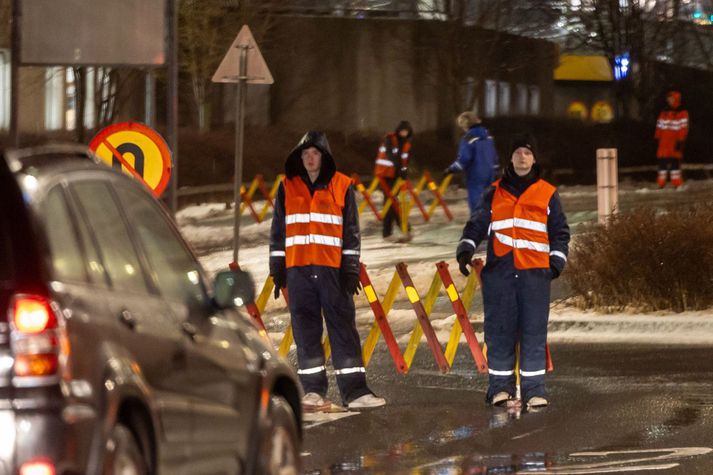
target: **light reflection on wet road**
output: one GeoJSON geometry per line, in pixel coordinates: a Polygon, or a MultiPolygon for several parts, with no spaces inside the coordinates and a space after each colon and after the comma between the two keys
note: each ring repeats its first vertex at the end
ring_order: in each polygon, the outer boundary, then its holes
{"type": "Polygon", "coordinates": [[[369,369],[369,378],[375,390],[386,397],[390,404],[386,407],[311,428],[306,431],[303,462],[306,474],[360,473],[467,474],[524,473],[579,474],[657,472],[668,474],[713,474],[713,349],[698,347],[611,346],[560,345],[553,347],[556,371],[548,379],[552,406],[537,412],[520,412],[489,408],[483,403],[487,377],[475,373],[473,362],[462,347],[451,374],[440,377],[423,348],[419,350],[412,372],[403,378],[395,373],[385,353],[377,354],[369,369]]]}

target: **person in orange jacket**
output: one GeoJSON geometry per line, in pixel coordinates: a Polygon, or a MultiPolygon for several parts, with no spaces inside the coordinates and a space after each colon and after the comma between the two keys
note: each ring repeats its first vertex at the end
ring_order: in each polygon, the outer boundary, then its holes
{"type": "Polygon", "coordinates": [[[551,280],[557,278],[565,267],[569,250],[570,232],[556,187],[542,179],[533,136],[525,134],[514,138],[511,148],[511,159],[501,179],[497,180],[485,193],[465,226],[456,253],[460,271],[467,276],[476,248],[481,241],[488,239],[486,264],[481,274],[484,311],[484,333],[488,351],[489,385],[485,401],[494,406],[506,405],[509,401],[520,404],[516,397],[516,343],[520,344],[520,368],[522,400],[529,409],[550,404],[545,387],[547,327],[549,314],[551,280]]]}
{"type": "MultiPolygon", "coordinates": [[[[398,178],[407,179],[410,154],[412,145],[411,138],[413,133],[412,128],[409,122],[404,120],[399,123],[394,132],[385,135],[379,147],[377,156],[375,160],[375,165],[374,176],[383,178],[387,185],[391,190],[398,178]]],[[[393,233],[393,224],[395,223],[400,226],[400,217],[392,205],[386,214],[383,218],[383,222],[382,237],[387,238],[393,233]]],[[[385,192],[384,194],[384,202],[387,198],[385,192]]]]}
{"type": "Polygon", "coordinates": [[[683,151],[689,128],[689,116],[687,110],[681,108],[681,93],[677,91],[670,91],[666,96],[667,107],[662,110],[657,121],[655,137],[658,142],[657,158],[659,163],[657,181],[659,188],[665,187],[670,170],[670,182],[676,189],[683,184],[683,180],[681,168],[681,163],[683,156],[683,151]]]}
{"type": "Polygon", "coordinates": [[[275,285],[275,298],[279,296],[280,289],[287,287],[289,294],[289,307],[294,338],[297,348],[298,374],[305,392],[302,402],[305,412],[316,412],[330,409],[331,403],[326,398],[328,383],[322,340],[324,316],[332,350],[332,358],[337,383],[344,405],[351,409],[359,409],[383,406],[386,400],[374,395],[367,384],[360,343],[355,321],[355,308],[353,297],[359,291],[359,263],[361,238],[355,193],[350,178],[338,171],[324,132],[308,131],[287,158],[285,165],[285,177],[279,185],[270,234],[269,269],[275,285]]]}

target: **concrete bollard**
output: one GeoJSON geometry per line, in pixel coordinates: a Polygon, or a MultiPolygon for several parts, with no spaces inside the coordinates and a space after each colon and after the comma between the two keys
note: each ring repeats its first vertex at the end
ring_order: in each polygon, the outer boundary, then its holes
{"type": "Polygon", "coordinates": [[[597,190],[598,212],[598,219],[600,224],[605,224],[611,215],[617,212],[618,202],[618,161],[616,148],[608,148],[604,149],[597,149],[596,153],[597,163],[597,190]]]}

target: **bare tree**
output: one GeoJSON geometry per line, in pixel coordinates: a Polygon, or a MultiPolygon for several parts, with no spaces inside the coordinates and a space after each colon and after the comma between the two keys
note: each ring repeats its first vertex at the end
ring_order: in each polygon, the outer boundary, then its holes
{"type": "MultiPolygon", "coordinates": [[[[505,77],[513,66],[506,53],[515,48],[519,40],[516,36],[526,32],[529,37],[546,37],[554,15],[549,2],[542,0],[535,0],[527,2],[514,2],[510,0],[451,0],[442,7],[446,14],[444,21],[434,23],[439,41],[437,45],[421,44],[420,48],[436,52],[437,67],[432,72],[434,84],[442,85],[447,88],[450,105],[449,115],[465,110],[475,110],[483,93],[487,74],[498,71],[505,77]],[[526,23],[517,20],[527,18],[526,23]]],[[[554,58],[541,58],[550,63],[554,58]]]]}
{"type": "Polygon", "coordinates": [[[0,47],[4,48],[9,47],[10,43],[11,17],[11,0],[0,0],[0,47]]]}
{"type": "Polygon", "coordinates": [[[616,58],[627,53],[631,66],[631,73],[628,78],[616,82],[615,89],[619,112],[622,117],[632,117],[631,99],[637,100],[641,113],[650,113],[654,105],[658,85],[653,70],[654,61],[661,61],[713,70],[710,53],[713,49],[713,32],[692,22],[690,9],[694,7],[679,0],[583,0],[575,6],[565,4],[560,10],[562,14],[561,21],[567,49],[578,51],[587,50],[600,53],[607,57],[613,69],[616,64],[616,58]]]}
{"type": "Polygon", "coordinates": [[[197,126],[202,131],[210,130],[211,107],[213,95],[217,89],[211,80],[214,73],[242,25],[247,23],[261,47],[274,31],[277,20],[268,2],[227,0],[181,0],[179,11],[179,38],[180,50],[179,61],[182,69],[190,78],[191,91],[196,109],[197,126]]]}

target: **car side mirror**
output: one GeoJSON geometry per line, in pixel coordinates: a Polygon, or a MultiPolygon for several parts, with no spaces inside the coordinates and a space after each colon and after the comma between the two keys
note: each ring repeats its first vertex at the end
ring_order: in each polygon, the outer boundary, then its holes
{"type": "Polygon", "coordinates": [[[221,271],[216,275],[214,283],[214,300],[220,308],[229,308],[242,306],[254,302],[255,296],[254,283],[250,273],[237,269],[235,270],[227,270],[221,271]]]}

